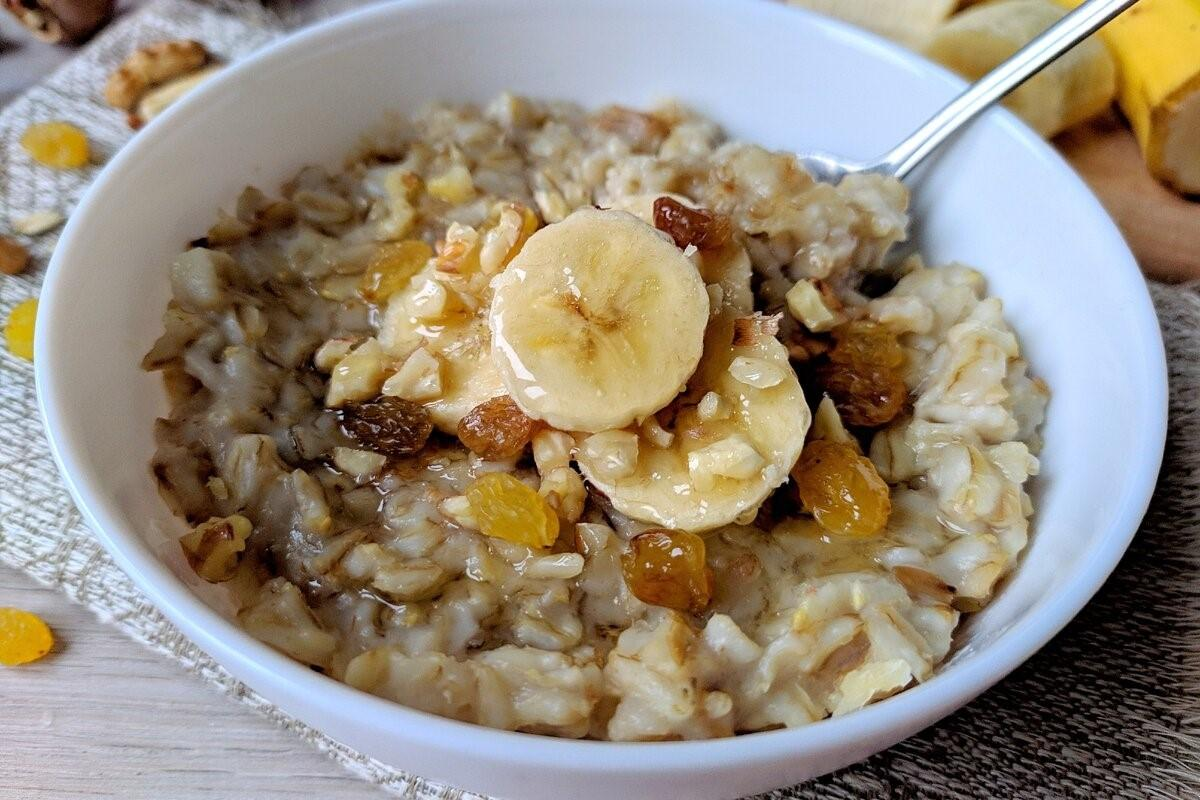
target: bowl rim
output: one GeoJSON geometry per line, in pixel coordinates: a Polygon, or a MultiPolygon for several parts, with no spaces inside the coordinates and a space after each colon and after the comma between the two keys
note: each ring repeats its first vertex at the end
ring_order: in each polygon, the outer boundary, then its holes
{"type": "MultiPolygon", "coordinates": [[[[87,263],[78,235],[88,219],[103,212],[102,197],[142,150],[161,145],[203,109],[206,99],[232,87],[241,77],[263,64],[284,64],[295,53],[369,26],[373,20],[435,11],[441,0],[395,0],[337,16],[280,38],[226,68],[161,115],[114,156],[82,196],[61,235],[44,279],[35,342],[35,371],[38,403],[56,465],[84,519],[112,557],[168,618],[219,664],[233,664],[251,687],[283,682],[292,693],[307,688],[306,700],[328,717],[348,719],[382,734],[416,730],[434,747],[462,751],[466,739],[477,756],[527,767],[571,763],[638,774],[693,770],[698,765],[764,764],[798,754],[842,751],[858,742],[879,741],[903,726],[909,735],[961,707],[1023,663],[1071,621],[1109,576],[1132,540],[1147,509],[1161,463],[1167,424],[1167,375],[1165,353],[1155,310],[1142,275],[1118,230],[1091,191],[1055,151],[1007,110],[998,107],[986,113],[1047,169],[1063,174],[1110,239],[1113,261],[1124,268],[1108,276],[1138,320],[1145,403],[1135,424],[1145,432],[1140,451],[1129,456],[1136,469],[1125,484],[1120,506],[1099,546],[1058,594],[1058,602],[1023,617],[970,658],[930,680],[852,713],[799,727],[719,739],[655,743],[573,740],[499,730],[444,718],[377,697],[310,670],[259,641],[209,607],[163,564],[149,546],[121,523],[113,501],[92,487],[59,371],[55,369],[69,312],[57,298],[74,265],[87,263]]],[[[767,24],[813,26],[860,49],[871,50],[920,73],[923,79],[956,90],[965,82],[917,54],[848,24],[768,0],[737,0],[737,13],[760,16],[767,24]]],[[[727,0],[690,0],[709,14],[731,13],[735,4],[727,0]]],[[[507,7],[510,0],[457,0],[456,8],[507,7]]],[[[612,0],[607,5],[636,7],[638,0],[612,0]]],[[[557,0],[534,0],[533,5],[554,5],[557,0]]]]}

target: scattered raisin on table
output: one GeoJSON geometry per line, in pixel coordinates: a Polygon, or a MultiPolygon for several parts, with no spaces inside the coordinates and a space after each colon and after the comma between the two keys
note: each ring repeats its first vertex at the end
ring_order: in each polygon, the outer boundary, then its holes
{"type": "Polygon", "coordinates": [[[11,309],[8,319],[5,324],[4,331],[6,347],[13,355],[26,360],[32,361],[34,357],[34,340],[35,326],[38,303],[37,298],[29,298],[19,303],[11,309]]]}
{"type": "Polygon", "coordinates": [[[50,121],[32,124],[21,137],[21,144],[32,159],[41,164],[56,169],[74,169],[87,164],[90,158],[90,147],[84,131],[69,123],[58,121],[50,121]]]}
{"type": "Polygon", "coordinates": [[[31,612],[9,607],[0,608],[0,664],[7,666],[15,666],[38,660],[48,654],[52,647],[54,640],[52,632],[45,622],[31,612]]]}

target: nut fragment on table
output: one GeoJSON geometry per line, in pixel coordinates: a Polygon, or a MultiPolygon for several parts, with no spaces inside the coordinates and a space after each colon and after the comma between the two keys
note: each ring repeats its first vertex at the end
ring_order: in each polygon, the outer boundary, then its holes
{"type": "Polygon", "coordinates": [[[111,18],[115,4],[114,0],[3,0],[3,6],[40,40],[51,44],[81,42],[111,18]]]}
{"type": "Polygon", "coordinates": [[[63,222],[64,218],[62,214],[52,209],[45,209],[35,211],[13,220],[12,225],[13,231],[19,234],[30,236],[37,236],[52,230],[63,222]]]}
{"type": "Polygon", "coordinates": [[[29,261],[29,253],[20,243],[8,237],[0,236],[0,273],[8,275],[15,275],[24,271],[29,261]]]}
{"type": "Polygon", "coordinates": [[[223,64],[210,64],[191,73],[172,79],[147,91],[137,103],[136,111],[130,114],[129,119],[131,127],[140,127],[160,114],[181,97],[220,70],[223,64]]]}
{"type": "Polygon", "coordinates": [[[208,62],[209,54],[203,44],[193,40],[177,40],[154,43],[141,48],[128,57],[109,78],[104,89],[105,99],[111,106],[131,112],[140,99],[153,87],[197,70],[208,62]]]}

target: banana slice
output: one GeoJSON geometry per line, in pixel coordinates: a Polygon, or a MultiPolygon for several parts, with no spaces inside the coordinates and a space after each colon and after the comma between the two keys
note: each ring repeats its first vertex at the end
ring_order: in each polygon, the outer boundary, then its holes
{"type": "Polygon", "coordinates": [[[534,234],[494,282],[490,316],[493,358],[507,392],[526,414],[564,430],[596,432],[620,428],[644,418],[667,405],[682,389],[701,358],[710,301],[699,272],[666,235],[625,212],[584,208],[534,234]]]}
{"type": "Polygon", "coordinates": [[[432,264],[414,276],[408,287],[390,299],[381,324],[378,338],[385,352],[402,362],[419,348],[423,348],[438,361],[440,390],[437,396],[423,403],[438,430],[456,435],[458,421],[477,405],[505,393],[505,389],[491,356],[491,337],[484,310],[471,308],[463,297],[436,277],[436,271],[432,264]]]}
{"type": "Polygon", "coordinates": [[[607,432],[581,438],[577,459],[581,472],[623,514],[642,521],[693,532],[715,528],[751,516],[774,489],[785,482],[801,451],[812,416],[784,347],[775,336],[771,321],[761,317],[731,317],[731,306],[718,314],[709,327],[705,355],[677,408],[673,423],[664,426],[674,435],[654,438],[668,446],[658,446],[639,432],[634,456],[626,438],[636,434],[622,432],[621,439],[607,432]]]}
{"type": "MultiPolygon", "coordinates": [[[[752,264],[744,248],[733,242],[715,251],[696,251],[690,256],[708,287],[719,286],[718,301],[705,334],[704,354],[677,405],[673,425],[643,425],[638,432],[608,432],[581,438],[577,459],[582,472],[625,516],[690,532],[715,528],[754,512],[771,491],[784,482],[799,455],[810,421],[809,410],[784,348],[774,336],[769,321],[753,317],[752,264]]],[[[612,204],[652,225],[654,200],[663,195],[695,208],[695,202],[674,193],[631,195],[612,204]]]]}

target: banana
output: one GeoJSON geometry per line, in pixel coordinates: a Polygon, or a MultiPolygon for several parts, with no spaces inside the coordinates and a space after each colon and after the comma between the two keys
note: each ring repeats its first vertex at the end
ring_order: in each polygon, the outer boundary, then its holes
{"type": "MultiPolygon", "coordinates": [[[[1065,15],[1064,9],[1049,0],[997,0],[961,11],[939,26],[924,49],[926,55],[970,80],[978,79],[1065,15]]],[[[1107,109],[1117,95],[1116,66],[1103,42],[1093,37],[1081,43],[1009,95],[1004,103],[1042,135],[1049,137],[1107,109]]]]}
{"type": "MultiPolygon", "coordinates": [[[[1159,179],[1183,193],[1200,194],[1200,0],[1143,0],[1099,31],[1118,64],[1119,80],[1118,101],[1132,128],[1151,172],[1159,179]]],[[[1058,0],[1068,7],[1077,6],[1081,0],[1058,0]]]]}
{"type": "MultiPolygon", "coordinates": [[[[590,483],[605,494],[617,510],[634,519],[683,530],[696,531],[718,527],[753,513],[772,490],[785,481],[800,452],[811,419],[808,407],[783,345],[775,338],[771,321],[752,315],[751,261],[742,246],[732,241],[718,251],[694,251],[690,257],[710,291],[714,306],[705,336],[704,353],[684,393],[673,403],[674,420],[667,411],[648,420],[636,431],[611,431],[578,438],[577,464],[590,483]]],[[[653,225],[653,201],[664,195],[693,208],[697,204],[677,194],[658,193],[629,196],[612,205],[653,225]]]]}
{"type": "Polygon", "coordinates": [[[812,416],[784,347],[775,336],[773,321],[762,317],[735,317],[727,306],[710,322],[705,354],[687,390],[676,405],[673,421],[658,419],[670,435],[664,438],[659,431],[639,433],[631,447],[631,432],[608,432],[580,437],[576,460],[587,481],[606,495],[616,509],[631,518],[681,530],[699,532],[737,521],[747,522],[768,495],[786,480],[801,451],[812,416]]]}
{"type": "MultiPolygon", "coordinates": [[[[491,357],[491,337],[484,308],[471,308],[468,299],[440,280],[432,262],[414,276],[408,287],[392,296],[383,317],[378,338],[386,353],[403,363],[422,350],[435,358],[437,391],[430,399],[420,398],[438,429],[449,434],[456,434],[458,422],[475,406],[505,393],[504,385],[491,357]]],[[[402,394],[400,390],[393,392],[389,382],[384,384],[384,393],[402,394]]],[[[405,371],[402,365],[394,377],[400,377],[405,371]]]]}
{"type": "Polygon", "coordinates": [[[939,23],[952,13],[956,5],[956,0],[788,0],[789,4],[832,16],[865,28],[914,49],[919,49],[939,23]]]}
{"type": "Polygon", "coordinates": [[[626,212],[584,208],[534,234],[492,284],[493,294],[489,316],[493,358],[506,391],[527,415],[563,430],[593,432],[623,428],[665,407],[680,391],[700,362],[709,314],[709,297],[698,271],[667,236],[626,212]]]}

